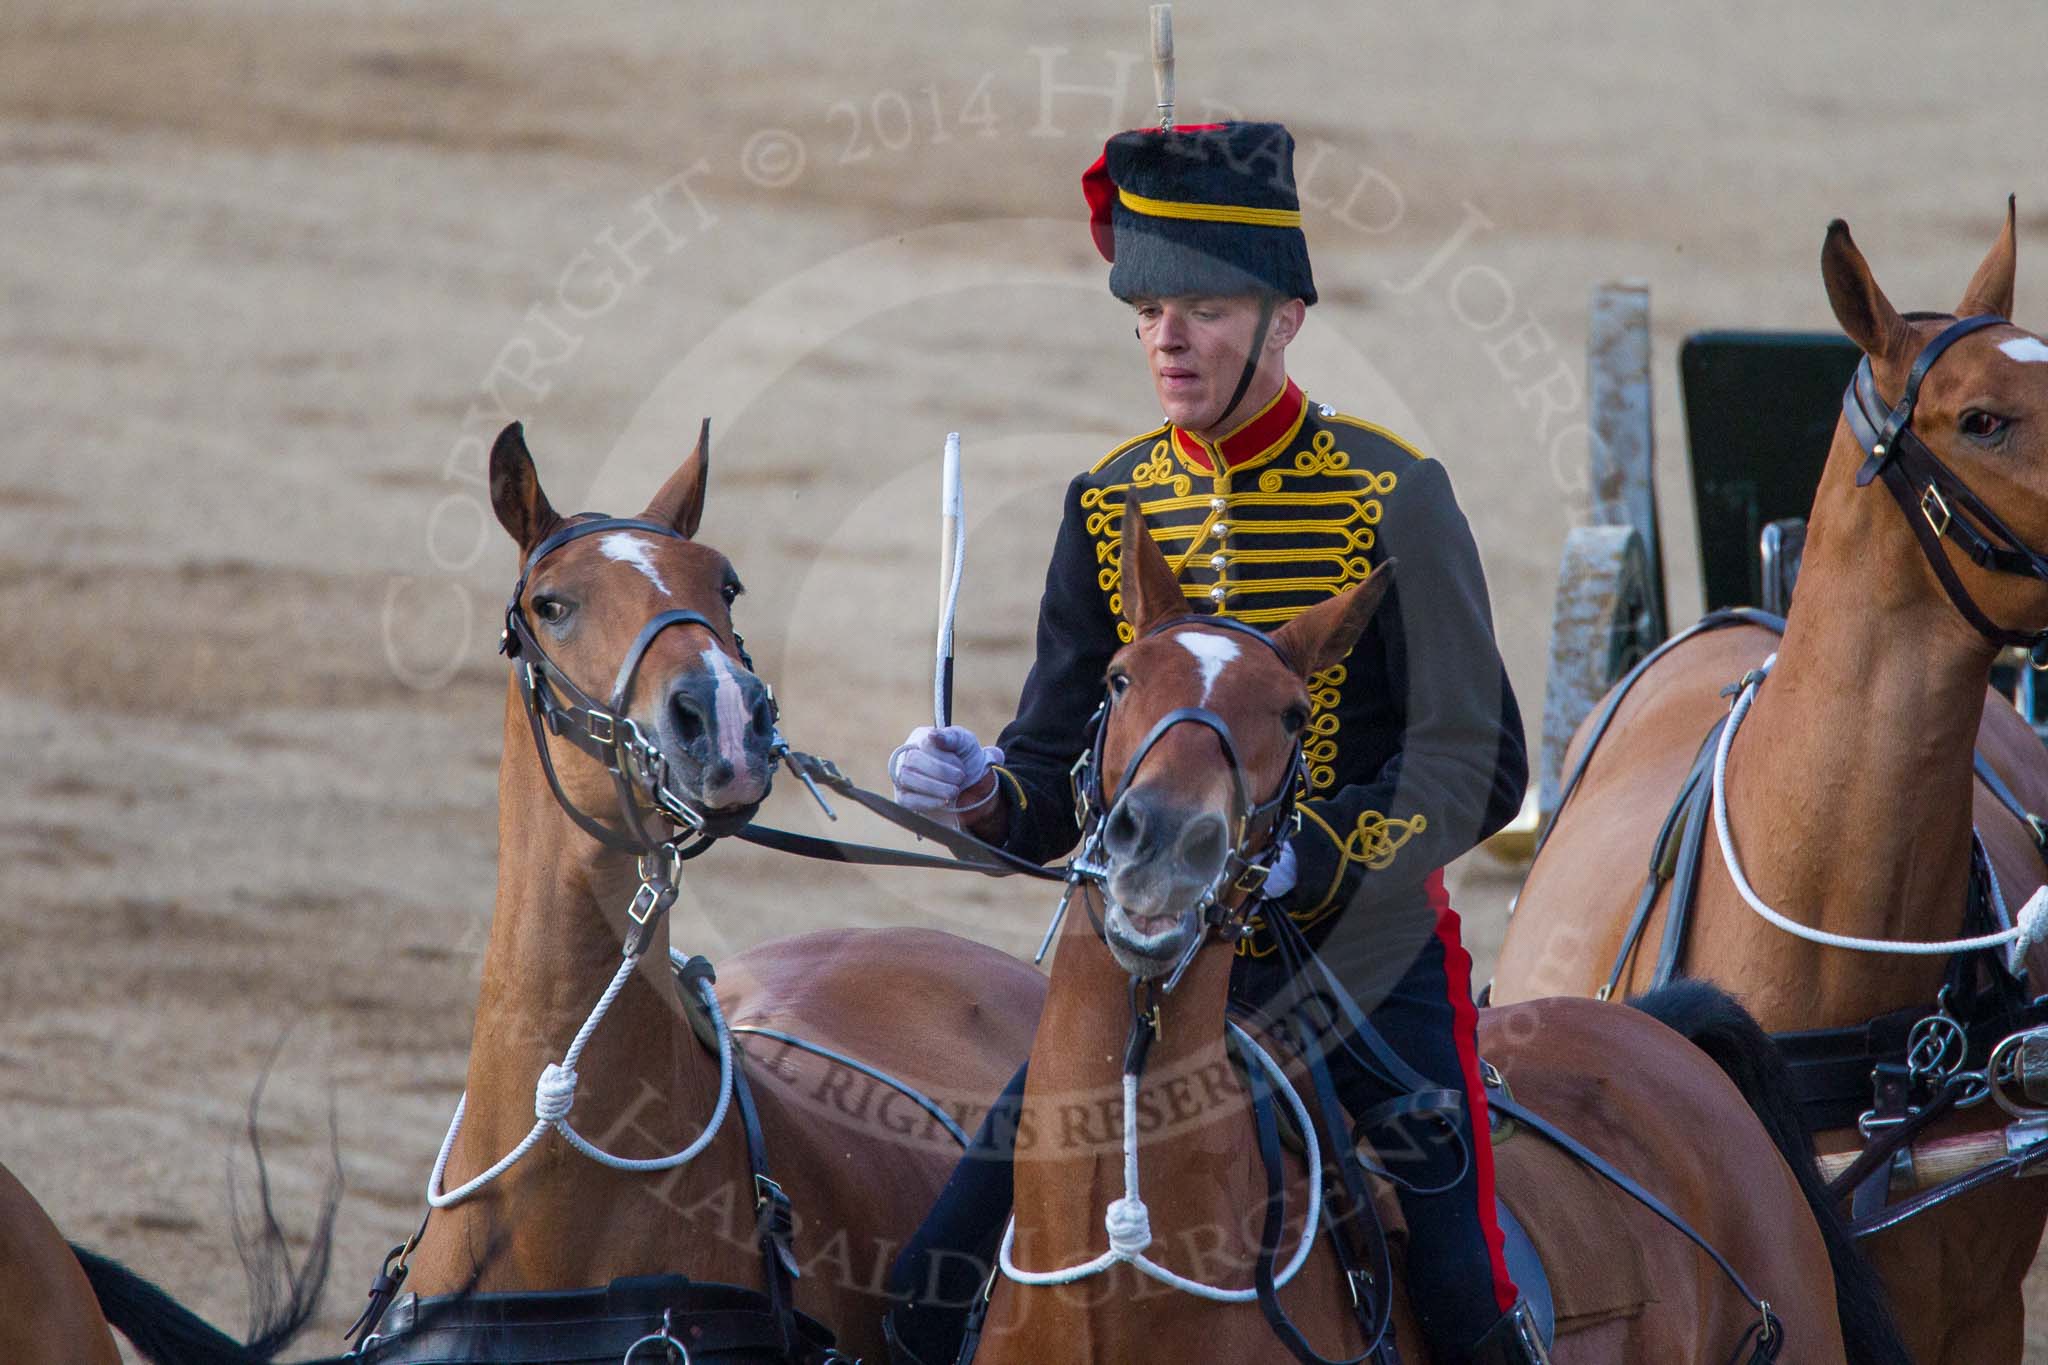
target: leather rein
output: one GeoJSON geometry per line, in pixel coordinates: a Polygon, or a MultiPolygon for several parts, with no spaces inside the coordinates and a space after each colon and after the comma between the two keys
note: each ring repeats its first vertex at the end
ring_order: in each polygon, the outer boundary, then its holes
{"type": "Polygon", "coordinates": [[[1858,488],[1880,478],[1901,508],[1929,564],[1957,611],[1991,644],[2028,648],[2037,668],[2048,667],[2048,630],[2028,631],[1998,626],[1969,594],[1940,542],[1945,539],[1956,544],[1973,563],[1994,572],[2048,582],[2048,558],[2027,544],[1927,446],[1911,427],[1922,381],[1938,359],[1953,343],[1988,327],[2011,324],[2000,315],[1985,314],[1954,320],[1925,346],[1910,368],[1899,403],[1888,407],[1878,393],[1869,356],[1863,357],[1843,397],[1843,418],[1867,458],[1855,477],[1858,488]]]}
{"type": "MultiPolygon", "coordinates": [[[[633,531],[687,540],[671,526],[642,519],[596,516],[571,522],[542,539],[528,555],[507,605],[499,649],[513,664],[540,762],[559,805],[581,829],[609,849],[645,856],[673,840],[661,838],[647,827],[649,808],[697,841],[678,853],[683,858],[697,856],[718,836],[735,832],[749,822],[760,802],[709,814],[671,789],[668,762],[658,747],[625,712],[639,667],[657,637],[671,627],[701,626],[721,647],[725,642],[717,625],[696,610],[674,609],[658,613],[643,625],[621,661],[607,702],[599,702],[583,690],[547,654],[533,632],[522,603],[528,580],[548,554],[578,539],[601,532],[633,531]],[[550,732],[565,739],[602,763],[613,778],[624,835],[576,806],[560,784],[547,740],[550,732]]],[[[733,632],[730,645],[743,667],[754,671],[742,639],[733,632]]]]}

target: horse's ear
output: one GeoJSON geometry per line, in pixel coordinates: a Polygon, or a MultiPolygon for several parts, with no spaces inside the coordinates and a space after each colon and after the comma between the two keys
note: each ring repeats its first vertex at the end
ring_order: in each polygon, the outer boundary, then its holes
{"type": "Polygon", "coordinates": [[[1956,311],[1958,318],[1989,314],[2008,319],[2012,313],[2016,262],[2015,197],[2009,194],[2007,215],[2000,234],[1973,276],[1956,311]]]}
{"type": "Polygon", "coordinates": [[[1382,562],[1365,580],[1322,602],[1303,611],[1273,633],[1273,639],[1287,657],[1294,661],[1303,677],[1341,662],[1351,651],[1390,588],[1396,560],[1390,558],[1382,562]]]}
{"type": "Polygon", "coordinates": [[[489,470],[489,486],[492,503],[500,523],[524,551],[528,551],[555,528],[562,520],[548,502],[523,436],[523,426],[515,420],[502,430],[492,448],[489,470]]]}
{"type": "Polygon", "coordinates": [[[702,421],[696,446],[681,466],[662,487],[646,510],[645,519],[672,525],[685,539],[694,537],[701,519],[708,476],[709,444],[709,417],[702,421]]]}
{"type": "Polygon", "coordinates": [[[1822,253],[1822,270],[1827,293],[1836,318],[1847,335],[1872,358],[1880,360],[1900,355],[1910,342],[1910,328],[1878,287],[1862,254],[1853,242],[1847,224],[1838,218],[1830,224],[1822,253]]]}
{"type": "Polygon", "coordinates": [[[1167,618],[1188,613],[1188,603],[1161,549],[1148,531],[1137,497],[1127,492],[1121,516],[1121,611],[1138,636],[1167,618]]]}

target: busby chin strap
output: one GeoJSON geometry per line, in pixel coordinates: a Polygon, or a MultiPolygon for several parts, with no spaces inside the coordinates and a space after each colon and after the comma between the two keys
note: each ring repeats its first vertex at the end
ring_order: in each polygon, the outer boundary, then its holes
{"type": "Polygon", "coordinates": [[[1240,404],[1255,376],[1277,302],[1273,295],[1263,295],[1260,304],[1260,314],[1240,377],[1229,401],[1216,420],[1214,425],[1220,428],[1240,404]]]}

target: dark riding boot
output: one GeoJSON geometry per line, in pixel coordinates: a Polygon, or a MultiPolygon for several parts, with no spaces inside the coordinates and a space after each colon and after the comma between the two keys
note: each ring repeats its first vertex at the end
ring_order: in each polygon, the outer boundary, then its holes
{"type": "Polygon", "coordinates": [[[1512,1310],[1504,1316],[1476,1344],[1467,1358],[1468,1365],[1550,1365],[1551,1359],[1543,1344],[1539,1328],[1526,1300],[1518,1300],[1512,1310]]]}
{"type": "Polygon", "coordinates": [[[1012,1164],[1026,1071],[1022,1067],[992,1107],[925,1220],[890,1269],[889,1290],[893,1302],[883,1323],[893,1365],[956,1365],[971,1315],[988,1279],[1012,1205],[1012,1164]]]}

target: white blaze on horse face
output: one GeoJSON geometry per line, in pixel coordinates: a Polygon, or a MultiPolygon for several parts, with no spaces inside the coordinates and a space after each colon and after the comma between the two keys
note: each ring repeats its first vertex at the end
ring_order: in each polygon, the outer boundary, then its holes
{"type": "Polygon", "coordinates": [[[1226,636],[1181,630],[1172,637],[1194,656],[1199,665],[1203,684],[1202,704],[1206,705],[1214,685],[1226,665],[1239,656],[1240,649],[1236,641],[1226,636]]]}
{"type": "Polygon", "coordinates": [[[1999,348],[2006,356],[2020,363],[2037,363],[2048,362],[2048,345],[2032,335],[2009,339],[1999,344],[1999,348]]]}
{"type": "Polygon", "coordinates": [[[715,724],[720,756],[731,764],[736,774],[747,770],[745,738],[749,720],[740,685],[730,660],[717,648],[706,648],[699,657],[716,679],[714,698],[715,724]]]}
{"type": "Polygon", "coordinates": [[[630,564],[641,572],[663,595],[669,595],[669,591],[657,571],[651,558],[649,544],[634,533],[621,531],[607,534],[599,538],[599,548],[609,559],[630,564]]]}

